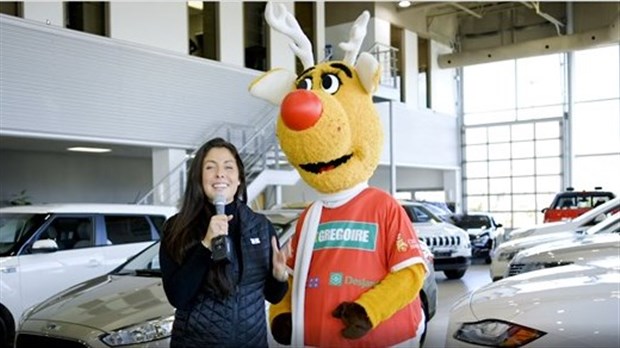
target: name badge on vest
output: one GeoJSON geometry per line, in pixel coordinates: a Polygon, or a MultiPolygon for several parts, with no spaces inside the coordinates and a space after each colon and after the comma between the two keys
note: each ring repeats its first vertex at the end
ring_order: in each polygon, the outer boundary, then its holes
{"type": "Polygon", "coordinates": [[[250,238],[250,241],[252,245],[255,245],[260,244],[260,239],[258,238],[250,238]]]}

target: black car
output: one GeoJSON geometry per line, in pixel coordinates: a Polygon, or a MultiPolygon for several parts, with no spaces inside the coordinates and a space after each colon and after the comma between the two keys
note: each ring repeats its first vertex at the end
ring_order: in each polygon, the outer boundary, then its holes
{"type": "Polygon", "coordinates": [[[494,250],[497,245],[497,236],[503,233],[503,224],[497,223],[491,215],[487,213],[477,212],[471,212],[462,214],[455,214],[451,216],[452,222],[457,226],[465,230],[469,235],[472,251],[472,257],[484,258],[487,264],[491,263],[490,253],[494,250]]]}

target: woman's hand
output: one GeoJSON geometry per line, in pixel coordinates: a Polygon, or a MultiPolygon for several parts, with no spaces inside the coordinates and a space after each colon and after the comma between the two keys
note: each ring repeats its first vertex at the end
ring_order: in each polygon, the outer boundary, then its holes
{"type": "Polygon", "coordinates": [[[233,217],[233,215],[220,214],[212,216],[206,233],[202,241],[203,245],[211,251],[211,240],[216,237],[220,235],[228,235],[228,223],[233,217]]]}
{"type": "Polygon", "coordinates": [[[276,237],[274,235],[271,240],[273,252],[273,257],[272,261],[273,265],[273,277],[279,281],[284,282],[288,280],[288,275],[286,261],[290,258],[292,254],[290,244],[289,242],[283,249],[279,249],[277,243],[276,237]]]}

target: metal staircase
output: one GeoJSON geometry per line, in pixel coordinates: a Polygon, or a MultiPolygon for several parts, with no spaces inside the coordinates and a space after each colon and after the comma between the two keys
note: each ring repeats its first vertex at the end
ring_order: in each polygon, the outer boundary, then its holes
{"type": "MultiPolygon", "coordinates": [[[[263,111],[263,115],[254,126],[240,126],[236,124],[223,123],[206,137],[204,142],[215,137],[221,137],[234,144],[237,148],[245,167],[246,181],[248,193],[248,204],[250,204],[260,196],[267,187],[281,185],[295,185],[299,179],[299,175],[289,163],[280,148],[275,135],[275,120],[278,109],[272,106],[269,110],[263,111]]],[[[187,183],[187,173],[189,165],[194,158],[196,149],[192,154],[188,155],[185,160],[174,168],[146,194],[138,200],[137,204],[149,204],[179,206],[187,183]]]]}

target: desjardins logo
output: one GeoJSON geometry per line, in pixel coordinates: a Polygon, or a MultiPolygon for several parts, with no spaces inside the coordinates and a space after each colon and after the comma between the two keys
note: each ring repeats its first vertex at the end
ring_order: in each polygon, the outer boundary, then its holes
{"type": "Polygon", "coordinates": [[[369,280],[367,279],[357,278],[350,276],[346,276],[341,272],[331,272],[329,275],[329,285],[339,287],[344,285],[348,285],[357,286],[363,288],[370,288],[375,285],[378,281],[369,280]]]}

